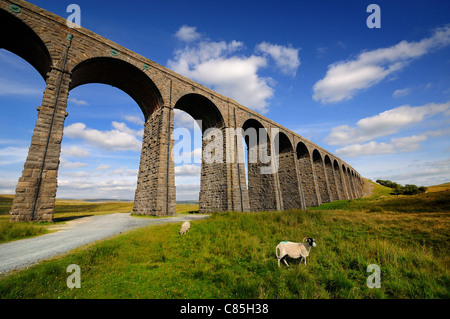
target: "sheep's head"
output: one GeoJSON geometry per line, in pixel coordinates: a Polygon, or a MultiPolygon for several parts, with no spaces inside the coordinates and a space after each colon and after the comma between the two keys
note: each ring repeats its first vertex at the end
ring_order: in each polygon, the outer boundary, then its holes
{"type": "Polygon", "coordinates": [[[308,246],[315,247],[316,247],[316,244],[314,239],[312,238],[304,238],[304,242],[305,241],[310,245],[308,246]]]}

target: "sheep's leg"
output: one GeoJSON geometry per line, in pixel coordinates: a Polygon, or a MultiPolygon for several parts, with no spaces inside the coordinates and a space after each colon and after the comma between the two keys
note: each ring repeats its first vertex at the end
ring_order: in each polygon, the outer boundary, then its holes
{"type": "Polygon", "coordinates": [[[307,264],[306,260],[306,256],[304,259],[304,264],[306,265],[307,264]]]}
{"type": "Polygon", "coordinates": [[[284,262],[287,266],[288,267],[289,267],[288,262],[287,264],[286,258],[282,259],[284,260],[284,262]]]}
{"type": "Polygon", "coordinates": [[[280,260],[281,259],[277,258],[278,262],[278,267],[280,267],[280,260]]]}

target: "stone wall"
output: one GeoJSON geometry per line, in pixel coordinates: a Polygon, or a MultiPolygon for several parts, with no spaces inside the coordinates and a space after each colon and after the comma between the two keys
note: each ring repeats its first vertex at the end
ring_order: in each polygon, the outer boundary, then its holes
{"type": "Polygon", "coordinates": [[[152,215],[156,216],[173,215],[176,213],[176,197],[175,186],[174,163],[170,156],[173,149],[173,140],[170,133],[173,132],[174,118],[174,113],[172,109],[164,107],[154,112],[147,120],[145,124],[142,149],[141,158],[134,204],[133,213],[137,215],[152,215]]]}

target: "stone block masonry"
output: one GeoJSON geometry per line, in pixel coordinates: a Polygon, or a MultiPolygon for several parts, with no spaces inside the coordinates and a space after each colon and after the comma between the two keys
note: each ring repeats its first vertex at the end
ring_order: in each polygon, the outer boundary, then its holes
{"type": "Polygon", "coordinates": [[[339,199],[356,198],[362,196],[361,179],[356,170],[342,160],[314,143],[244,106],[84,28],[69,29],[66,25],[66,20],[23,0],[0,0],[0,47],[14,53],[28,62],[41,74],[47,85],[44,92],[41,105],[37,107],[38,115],[22,175],[19,179],[10,215],[10,221],[51,221],[54,215],[58,172],[65,119],[68,115],[67,102],[71,90],[81,85],[92,83],[102,83],[117,87],[132,97],[142,110],[145,119],[144,132],[134,207],[134,214],[161,216],[176,214],[176,192],[173,159],[170,155],[173,148],[173,127],[174,109],[181,109],[203,123],[203,154],[214,151],[224,161],[210,162],[202,161],[200,195],[200,212],[281,210],[286,209],[300,209],[339,199]],[[237,159],[244,155],[244,147],[248,147],[248,153],[268,148],[259,137],[257,145],[248,146],[239,136],[226,133],[241,128],[245,130],[251,128],[267,130],[270,144],[271,130],[278,130],[281,148],[274,153],[279,164],[279,169],[268,174],[261,171],[269,165],[258,161],[248,164],[247,181],[245,164],[237,159]],[[211,135],[209,128],[215,128],[222,132],[222,139],[211,135]],[[228,159],[226,154],[232,154],[228,159]]]}
{"type": "Polygon", "coordinates": [[[133,213],[139,215],[151,215],[156,216],[175,215],[176,209],[174,163],[170,156],[173,146],[173,140],[170,134],[173,130],[174,116],[174,112],[170,108],[162,107],[151,115],[147,120],[145,125],[138,178],[134,204],[133,213]]]}

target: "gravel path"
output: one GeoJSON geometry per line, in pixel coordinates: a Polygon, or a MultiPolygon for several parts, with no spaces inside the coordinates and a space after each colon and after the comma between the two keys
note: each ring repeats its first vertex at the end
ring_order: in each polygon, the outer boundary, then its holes
{"type": "Polygon", "coordinates": [[[0,244],[0,274],[19,269],[35,264],[42,260],[61,254],[65,253],[80,246],[121,233],[128,230],[135,228],[167,223],[181,222],[187,220],[194,220],[208,217],[208,215],[186,215],[164,218],[139,218],[131,217],[129,213],[118,213],[114,214],[101,215],[82,218],[68,222],[64,225],[61,225],[56,232],[36,237],[0,244]]]}

